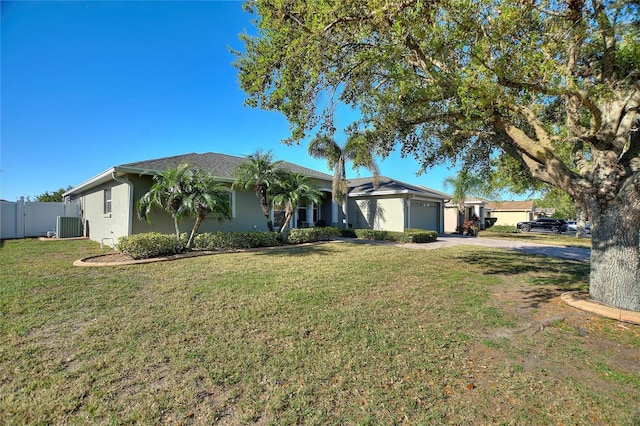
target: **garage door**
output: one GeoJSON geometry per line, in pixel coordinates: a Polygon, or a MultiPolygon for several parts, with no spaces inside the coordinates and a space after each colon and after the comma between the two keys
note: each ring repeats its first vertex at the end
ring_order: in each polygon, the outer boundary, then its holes
{"type": "Polygon", "coordinates": [[[410,222],[409,227],[414,228],[439,231],[439,203],[420,201],[412,201],[410,205],[410,222]]]}

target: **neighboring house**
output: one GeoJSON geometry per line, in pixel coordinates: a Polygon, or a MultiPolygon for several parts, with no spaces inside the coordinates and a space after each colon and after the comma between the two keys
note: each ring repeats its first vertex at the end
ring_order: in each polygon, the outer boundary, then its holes
{"type": "Polygon", "coordinates": [[[444,203],[450,199],[450,195],[420,186],[416,186],[381,176],[378,180],[378,186],[374,187],[373,178],[350,179],[347,211],[349,227],[358,228],[367,228],[400,232],[410,228],[433,230],[439,233],[444,232],[444,203]]]}
{"type": "MultiPolygon", "coordinates": [[[[494,204],[487,200],[480,198],[471,198],[464,201],[464,210],[462,222],[470,221],[472,220],[477,222],[480,229],[485,229],[485,219],[492,217],[492,205],[494,204]]],[[[458,203],[448,202],[445,205],[445,232],[450,233],[456,232],[457,228],[460,224],[458,203]]]]}
{"type": "MultiPolygon", "coordinates": [[[[205,220],[200,227],[200,232],[266,230],[267,225],[254,191],[232,190],[234,167],[244,162],[246,158],[214,153],[190,154],[130,163],[112,167],[64,193],[67,199],[81,201],[84,235],[97,242],[114,245],[119,237],[148,232],[174,233],[172,217],[158,208],[150,214],[151,224],[137,218],[136,211],[138,201],[149,189],[153,182],[152,176],[183,163],[211,173],[219,180],[229,184],[229,195],[232,207],[232,219],[224,221],[205,220]]],[[[367,187],[364,180],[360,180],[348,196],[359,208],[366,200],[370,205],[377,204],[379,208],[357,215],[355,206],[348,222],[354,227],[373,227],[377,229],[396,230],[413,227],[443,231],[443,205],[448,196],[435,191],[396,182],[385,178],[387,183],[374,191],[367,187]],[[396,213],[394,203],[399,204],[401,199],[405,203],[400,213],[396,213]],[[385,214],[372,215],[374,211],[385,214]],[[362,219],[373,218],[371,222],[362,219]]],[[[303,227],[322,225],[339,226],[344,223],[341,206],[331,201],[331,188],[332,176],[288,162],[283,162],[283,168],[306,176],[325,193],[321,205],[301,206],[297,211],[291,227],[303,227]]],[[[193,225],[193,219],[185,218],[181,223],[181,230],[187,232],[193,225]]],[[[283,215],[281,211],[272,209],[271,215],[276,226],[283,215]]]]}
{"type": "Polygon", "coordinates": [[[488,203],[487,205],[491,212],[489,217],[497,218],[496,225],[503,225],[516,226],[517,223],[523,221],[529,221],[533,220],[536,212],[534,200],[528,200],[524,201],[507,201],[488,203]]]}

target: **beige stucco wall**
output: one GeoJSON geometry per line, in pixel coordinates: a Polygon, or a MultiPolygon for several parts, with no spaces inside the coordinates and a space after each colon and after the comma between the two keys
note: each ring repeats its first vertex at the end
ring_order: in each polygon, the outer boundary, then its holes
{"type": "Polygon", "coordinates": [[[524,221],[528,221],[532,220],[532,213],[528,211],[495,211],[495,210],[491,213],[491,217],[497,218],[495,225],[502,225],[515,226],[519,222],[524,221]]]}
{"type": "Polygon", "coordinates": [[[445,207],[444,212],[445,217],[444,222],[444,231],[447,233],[451,233],[455,232],[458,225],[458,221],[459,211],[458,207],[445,207]]]}

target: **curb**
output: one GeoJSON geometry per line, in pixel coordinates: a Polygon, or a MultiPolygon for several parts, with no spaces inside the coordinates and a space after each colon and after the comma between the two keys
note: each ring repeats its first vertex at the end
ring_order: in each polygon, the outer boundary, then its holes
{"type": "Polygon", "coordinates": [[[620,321],[637,325],[640,325],[640,312],[631,311],[607,306],[590,300],[587,295],[589,294],[577,292],[566,292],[561,295],[561,300],[567,304],[577,309],[620,321]]]}

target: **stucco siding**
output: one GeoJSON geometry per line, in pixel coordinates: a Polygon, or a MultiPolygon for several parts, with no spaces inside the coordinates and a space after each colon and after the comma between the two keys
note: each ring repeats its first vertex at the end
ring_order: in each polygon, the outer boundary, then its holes
{"type": "Polygon", "coordinates": [[[130,201],[129,194],[129,185],[113,181],[107,184],[101,185],[89,191],[82,193],[79,198],[83,209],[83,214],[84,234],[92,240],[110,245],[115,244],[120,236],[128,235],[129,213],[129,205],[130,201]],[[104,191],[111,188],[111,213],[105,213],[104,208],[104,191]]]}
{"type": "Polygon", "coordinates": [[[444,212],[445,216],[444,225],[445,225],[444,230],[445,232],[450,233],[456,232],[456,229],[458,225],[459,209],[456,207],[445,207],[444,212]]]}
{"type": "MultiPolygon", "coordinates": [[[[254,192],[233,190],[229,189],[232,194],[234,217],[229,220],[219,221],[211,217],[204,218],[198,232],[235,231],[259,230],[264,231],[268,230],[267,223],[254,192]]],[[[174,222],[170,215],[160,208],[154,208],[149,217],[151,224],[138,219],[134,213],[133,222],[133,233],[157,232],[162,233],[175,233],[174,222]]],[[[134,204],[137,208],[138,201],[150,188],[151,182],[150,178],[138,178],[130,177],[135,186],[134,204]]],[[[181,220],[179,224],[180,232],[185,233],[190,232],[195,222],[194,218],[186,217],[181,220]]]]}
{"type": "Polygon", "coordinates": [[[351,199],[349,205],[349,222],[355,228],[365,228],[400,232],[404,231],[405,215],[404,198],[398,197],[387,198],[377,197],[362,197],[364,198],[351,199]]]}
{"type": "Polygon", "coordinates": [[[495,225],[506,225],[515,226],[519,222],[524,221],[528,221],[532,220],[532,213],[523,211],[515,212],[507,212],[493,211],[490,216],[497,218],[495,225]]]}

